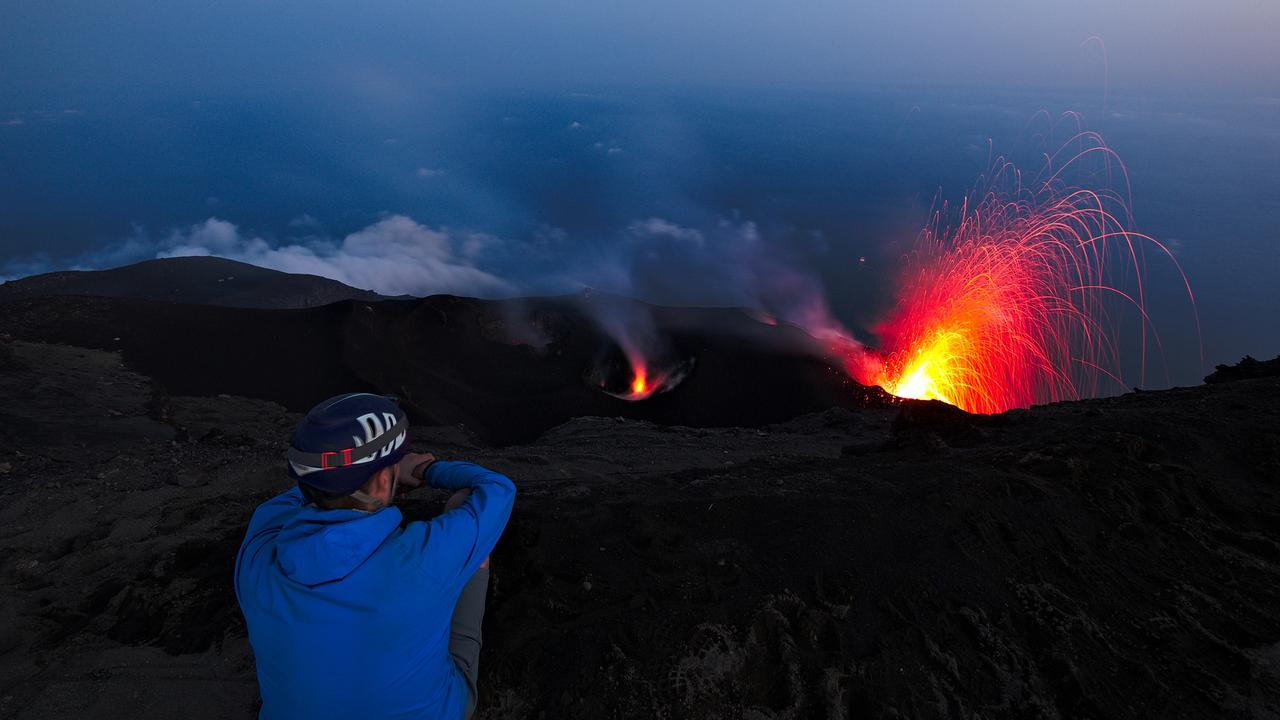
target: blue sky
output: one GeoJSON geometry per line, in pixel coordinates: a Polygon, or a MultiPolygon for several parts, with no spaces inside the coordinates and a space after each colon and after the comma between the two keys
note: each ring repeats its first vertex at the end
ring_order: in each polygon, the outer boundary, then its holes
{"type": "Polygon", "coordinates": [[[396,0],[366,3],[324,1],[253,2],[7,0],[0,30],[0,63],[4,95],[19,102],[111,89],[134,93],[284,91],[303,88],[336,87],[389,96],[433,85],[484,87],[700,83],[725,84],[1022,84],[1041,88],[1101,83],[1101,51],[1080,45],[1089,36],[1101,36],[1107,45],[1112,85],[1122,91],[1232,87],[1273,94],[1280,77],[1280,4],[1267,0],[1077,0],[1073,2],[906,0],[863,2],[743,0],[617,2],[578,0],[425,3],[396,0]]]}

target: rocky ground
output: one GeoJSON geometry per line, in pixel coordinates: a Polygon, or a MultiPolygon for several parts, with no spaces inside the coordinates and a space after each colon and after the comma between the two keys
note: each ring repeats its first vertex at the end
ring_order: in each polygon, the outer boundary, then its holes
{"type": "MultiPolygon", "coordinates": [[[[832,410],[758,428],[688,428],[598,417],[575,418],[527,444],[488,448],[457,427],[415,427],[414,445],[445,457],[475,460],[511,475],[521,490],[508,532],[495,553],[481,680],[480,718],[1013,718],[1280,717],[1280,376],[1263,366],[1213,384],[978,417],[926,402],[832,410]]],[[[248,718],[257,708],[253,662],[230,584],[234,554],[253,506],[289,486],[283,468],[284,443],[298,416],[273,403],[231,396],[174,397],[111,352],[9,340],[0,348],[0,718],[248,718]]],[[[444,498],[428,495],[405,503],[410,518],[437,512],[444,498]]]]}

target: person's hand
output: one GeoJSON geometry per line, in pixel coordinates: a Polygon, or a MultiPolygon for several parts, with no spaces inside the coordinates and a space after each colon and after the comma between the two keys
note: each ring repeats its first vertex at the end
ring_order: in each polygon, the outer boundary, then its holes
{"type": "Polygon", "coordinates": [[[427,467],[436,460],[435,455],[428,453],[407,453],[399,462],[396,467],[396,473],[398,492],[406,493],[425,485],[425,474],[427,467]]]}

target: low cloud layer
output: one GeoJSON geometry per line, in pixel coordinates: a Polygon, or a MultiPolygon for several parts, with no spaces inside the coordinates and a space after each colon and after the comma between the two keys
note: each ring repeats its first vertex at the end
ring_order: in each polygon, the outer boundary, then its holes
{"type": "Polygon", "coordinates": [[[218,256],[286,272],[318,275],[382,294],[424,296],[438,293],[490,297],[574,292],[587,288],[666,305],[739,306],[812,328],[833,326],[821,281],[752,222],[719,218],[699,227],[688,227],[657,216],[635,221],[593,244],[574,240],[557,228],[544,228],[526,241],[505,240],[481,233],[430,228],[405,215],[391,215],[340,239],[329,236],[315,217],[301,216],[288,225],[295,234],[278,241],[256,234],[215,216],[156,238],[138,227],[130,237],[58,267],[46,258],[26,258],[5,264],[0,280],[58,269],[102,269],[154,258],[186,256],[218,256]]]}
{"type": "MultiPolygon", "coordinates": [[[[525,241],[501,240],[490,235],[429,228],[404,215],[392,215],[338,240],[327,235],[317,219],[303,215],[288,225],[297,235],[276,243],[214,216],[154,240],[140,227],[128,239],[78,260],[73,270],[113,267],[146,259],[186,256],[219,256],[285,272],[316,275],[386,295],[425,296],[438,293],[491,298],[573,293],[589,288],[602,292],[579,294],[581,306],[617,344],[633,367],[674,362],[673,366],[654,367],[655,378],[671,372],[686,359],[672,357],[647,305],[615,301],[617,295],[663,305],[744,307],[765,323],[781,320],[800,326],[818,339],[847,338],[848,334],[829,310],[824,285],[786,250],[787,234],[768,238],[754,222],[719,218],[701,227],[688,227],[657,216],[637,221],[592,243],[571,239],[563,229],[543,227],[525,241]]],[[[54,269],[38,257],[3,267],[6,273],[25,275],[54,269]]],[[[512,338],[538,347],[547,341],[535,333],[512,338]]],[[[514,316],[513,327],[529,327],[514,316]]]]}
{"type": "Polygon", "coordinates": [[[478,234],[456,235],[426,227],[405,216],[393,215],[337,241],[316,237],[276,246],[259,237],[243,234],[234,224],[214,218],[170,235],[156,257],[215,255],[287,272],[318,275],[334,279],[357,288],[374,290],[387,295],[449,293],[485,296],[506,295],[516,291],[511,284],[473,265],[477,256],[494,238],[478,234]]]}
{"type": "MultiPolygon", "coordinates": [[[[277,243],[244,231],[231,222],[214,217],[154,240],[140,229],[124,241],[76,259],[70,269],[97,269],[113,267],[146,259],[186,256],[219,256],[285,272],[311,274],[331,278],[358,288],[373,290],[387,295],[450,293],[490,297],[516,294],[516,286],[476,266],[479,256],[498,242],[493,237],[476,233],[455,234],[442,229],[431,229],[403,215],[392,215],[338,240],[320,234],[296,237],[277,243]]],[[[57,269],[47,258],[35,257],[6,263],[1,280],[57,269]]],[[[299,224],[300,229],[316,225],[315,221],[299,224]]]]}

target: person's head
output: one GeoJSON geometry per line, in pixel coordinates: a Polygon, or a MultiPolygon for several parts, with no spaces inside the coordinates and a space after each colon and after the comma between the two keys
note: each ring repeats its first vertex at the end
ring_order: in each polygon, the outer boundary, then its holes
{"type": "Polygon", "coordinates": [[[289,472],[309,500],[321,507],[375,510],[391,504],[395,490],[396,465],[408,449],[407,437],[408,419],[391,398],[365,393],[351,393],[330,398],[311,409],[293,434],[288,452],[289,472]]]}

